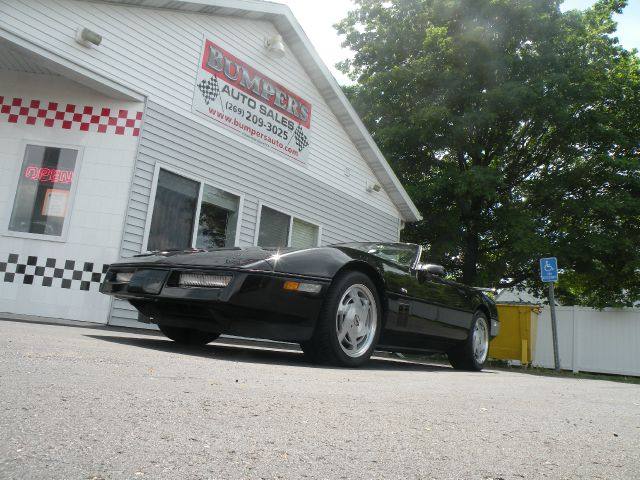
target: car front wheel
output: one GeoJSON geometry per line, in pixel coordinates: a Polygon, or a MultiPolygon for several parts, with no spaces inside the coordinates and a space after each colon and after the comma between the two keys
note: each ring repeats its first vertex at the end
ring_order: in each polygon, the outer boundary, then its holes
{"type": "Polygon", "coordinates": [[[310,360],[345,367],[357,367],[367,362],[374,350],[380,334],[381,316],[380,304],[375,286],[368,276],[359,272],[351,271],[339,275],[331,285],[317,323],[313,338],[300,346],[310,360]]]}
{"type": "Polygon", "coordinates": [[[468,338],[462,343],[458,345],[448,352],[448,357],[451,364],[455,369],[477,371],[481,371],[484,367],[488,356],[490,335],[488,319],[485,314],[479,311],[475,313],[468,338]]]}
{"type": "Polygon", "coordinates": [[[165,336],[179,344],[197,346],[205,345],[218,338],[220,334],[216,333],[208,332],[187,328],[177,327],[159,324],[158,327],[165,336]]]}

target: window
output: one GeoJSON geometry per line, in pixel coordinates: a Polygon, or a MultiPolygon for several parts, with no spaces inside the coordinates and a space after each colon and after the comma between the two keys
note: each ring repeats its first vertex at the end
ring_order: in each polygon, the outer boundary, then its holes
{"type": "Polygon", "coordinates": [[[34,145],[27,145],[21,170],[14,202],[9,224],[9,231],[61,237],[70,212],[70,200],[76,167],[78,151],[73,149],[50,147],[34,145]]]}
{"type": "Polygon", "coordinates": [[[263,206],[261,210],[257,245],[265,247],[282,247],[291,246],[295,248],[308,248],[318,246],[319,231],[319,227],[299,219],[267,207],[263,206]]]}
{"type": "Polygon", "coordinates": [[[288,245],[290,217],[289,216],[267,207],[262,207],[260,221],[260,227],[258,241],[258,246],[271,247],[283,247],[288,245]]]}
{"type": "Polygon", "coordinates": [[[235,245],[237,228],[241,201],[240,197],[214,187],[160,168],[157,177],[155,199],[146,250],[188,249],[194,247],[206,249],[221,247],[230,247],[235,245]]]}
{"type": "Polygon", "coordinates": [[[158,176],[154,206],[147,248],[149,250],[186,249],[192,247],[192,237],[195,214],[199,193],[199,183],[167,171],[161,169],[158,176]]]}
{"type": "Polygon", "coordinates": [[[230,247],[234,246],[236,235],[236,227],[238,220],[240,198],[224,191],[208,185],[204,185],[200,207],[199,221],[196,244],[196,248],[205,248],[230,247]]]}
{"type": "Polygon", "coordinates": [[[291,246],[295,248],[308,248],[317,246],[318,236],[318,227],[307,222],[294,218],[292,226],[291,242],[291,246]]]}

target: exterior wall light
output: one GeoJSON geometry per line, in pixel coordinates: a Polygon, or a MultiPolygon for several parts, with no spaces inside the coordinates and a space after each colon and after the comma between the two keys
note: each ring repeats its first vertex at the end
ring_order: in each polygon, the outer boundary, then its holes
{"type": "Polygon", "coordinates": [[[367,192],[378,192],[381,190],[381,186],[378,184],[377,183],[373,184],[368,183],[366,189],[367,192]]]}
{"type": "Polygon", "coordinates": [[[90,47],[92,45],[99,46],[102,41],[102,36],[99,34],[87,28],[80,27],[76,32],[75,40],[80,44],[86,47],[90,47]]]}
{"type": "Polygon", "coordinates": [[[283,41],[282,36],[277,34],[269,38],[265,38],[264,45],[267,50],[277,58],[282,58],[285,54],[285,49],[283,41]]]}

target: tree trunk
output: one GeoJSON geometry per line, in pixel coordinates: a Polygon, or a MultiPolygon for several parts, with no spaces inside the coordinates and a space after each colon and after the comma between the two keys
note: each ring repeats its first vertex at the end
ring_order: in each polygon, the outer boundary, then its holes
{"type": "Polygon", "coordinates": [[[470,222],[467,226],[464,237],[463,266],[462,264],[462,282],[469,285],[473,285],[475,283],[477,274],[477,267],[479,256],[479,236],[474,227],[473,222],[470,222]]]}

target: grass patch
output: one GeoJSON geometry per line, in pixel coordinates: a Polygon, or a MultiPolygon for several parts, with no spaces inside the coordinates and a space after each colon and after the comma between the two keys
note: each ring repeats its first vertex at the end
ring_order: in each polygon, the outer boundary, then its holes
{"type": "MultiPolygon", "coordinates": [[[[513,365],[503,360],[488,360],[485,368],[532,375],[563,378],[594,380],[599,380],[640,385],[640,376],[635,376],[585,372],[574,373],[568,370],[564,370],[556,371],[555,369],[529,366],[513,365]]],[[[434,363],[436,364],[449,365],[446,354],[404,354],[403,358],[410,361],[434,363]]]]}

